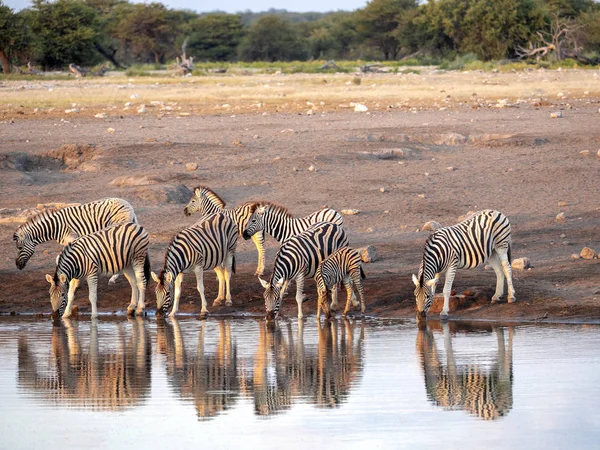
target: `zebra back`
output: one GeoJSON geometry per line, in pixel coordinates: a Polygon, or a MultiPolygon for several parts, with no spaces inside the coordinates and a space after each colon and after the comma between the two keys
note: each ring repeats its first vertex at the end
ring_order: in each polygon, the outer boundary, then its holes
{"type": "Polygon", "coordinates": [[[359,270],[363,278],[361,259],[360,254],[355,250],[348,247],[344,247],[338,249],[324,260],[319,266],[315,274],[315,279],[317,286],[318,292],[325,292],[333,286],[342,282],[349,273],[359,270]]]}
{"type": "Polygon", "coordinates": [[[456,225],[439,229],[432,233],[426,241],[418,279],[421,287],[425,281],[432,279],[436,274],[445,271],[451,263],[456,260],[458,268],[473,268],[483,263],[491,256],[494,249],[503,248],[510,249],[511,241],[511,228],[507,217],[498,211],[490,210],[484,210],[475,213],[456,225]]]}
{"type": "Polygon", "coordinates": [[[165,273],[170,272],[174,277],[196,265],[201,263],[204,270],[211,269],[224,263],[227,254],[235,252],[238,234],[234,221],[223,212],[220,212],[209,216],[205,219],[189,227],[184,229],[174,236],[166,252],[164,266],[159,278],[163,279],[165,273]]]}
{"type": "Polygon", "coordinates": [[[271,278],[271,284],[281,279],[288,280],[293,278],[303,270],[305,277],[314,277],[316,271],[320,263],[337,249],[348,245],[348,239],[346,234],[341,226],[333,223],[323,222],[313,225],[301,233],[291,238],[282,245],[277,254],[275,261],[274,269],[271,278]]]}
{"type": "Polygon", "coordinates": [[[129,222],[138,223],[133,207],[127,201],[117,198],[107,198],[80,205],[59,209],[51,209],[43,211],[27,220],[24,224],[18,227],[13,236],[19,251],[16,263],[20,270],[24,268],[28,260],[33,254],[37,244],[56,239],[61,245],[66,245],[74,239],[83,236],[96,232],[110,225],[129,222]]]}
{"type": "MultiPolygon", "coordinates": [[[[59,274],[65,274],[68,280],[75,278],[81,278],[93,274],[113,274],[121,271],[135,262],[145,263],[147,259],[147,252],[149,241],[148,235],[144,228],[137,224],[130,222],[114,225],[77,239],[65,247],[59,256],[55,276],[55,283],[58,283],[59,274]]],[[[145,268],[145,273],[150,269],[145,268]]]]}

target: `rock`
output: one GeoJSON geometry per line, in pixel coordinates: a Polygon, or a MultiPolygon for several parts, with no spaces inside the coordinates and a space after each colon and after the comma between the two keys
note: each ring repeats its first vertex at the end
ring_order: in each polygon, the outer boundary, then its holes
{"type": "Polygon", "coordinates": [[[455,133],[444,134],[439,136],[433,143],[437,145],[454,146],[463,144],[468,141],[468,137],[461,134],[455,133]]]}
{"type": "Polygon", "coordinates": [[[566,216],[564,212],[562,212],[558,214],[555,219],[557,221],[564,221],[566,218],[566,216]]]}
{"type": "Polygon", "coordinates": [[[107,131],[109,133],[114,133],[115,131],[115,129],[113,128],[108,128],[107,131]]]}
{"type": "Polygon", "coordinates": [[[298,172],[298,169],[295,167],[293,167],[292,170],[294,172],[298,172]]]}
{"type": "Polygon", "coordinates": [[[563,207],[567,206],[567,203],[563,201],[559,201],[557,204],[558,207],[563,207]]]}
{"type": "Polygon", "coordinates": [[[421,198],[425,198],[426,197],[425,194],[418,194],[418,197],[421,198]]]}
{"type": "Polygon", "coordinates": [[[588,150],[584,150],[579,152],[582,156],[588,156],[590,155],[590,151],[588,150]]]}
{"type": "Polygon", "coordinates": [[[66,109],[65,112],[66,113],[68,114],[73,113],[79,113],[80,111],[80,109],[78,108],[74,108],[70,109],[66,109]]]}
{"type": "Polygon", "coordinates": [[[318,170],[316,168],[314,165],[310,165],[308,169],[310,172],[314,172],[318,170]]]}
{"type": "Polygon", "coordinates": [[[521,258],[519,258],[512,261],[511,266],[513,269],[520,270],[525,270],[531,268],[531,263],[529,259],[525,257],[521,258]]]}
{"type": "Polygon", "coordinates": [[[359,214],[360,211],[356,209],[342,209],[341,212],[344,215],[355,215],[359,214]]]}
{"type": "Polygon", "coordinates": [[[467,219],[472,216],[475,212],[476,211],[468,211],[466,214],[458,217],[458,222],[461,222],[467,219]]]}
{"type": "Polygon", "coordinates": [[[145,106],[142,105],[141,107],[137,109],[137,112],[140,114],[146,113],[146,109],[145,106]]]}
{"type": "Polygon", "coordinates": [[[571,254],[571,259],[576,260],[580,259],[580,256],[577,254],[571,254]]]}
{"type": "Polygon", "coordinates": [[[136,176],[124,176],[118,177],[113,180],[109,183],[112,186],[122,187],[133,186],[141,186],[157,184],[163,181],[146,175],[144,176],[134,175],[136,176]]]}
{"type": "Polygon", "coordinates": [[[596,254],[594,250],[588,247],[584,247],[581,251],[580,253],[580,257],[583,259],[594,259],[596,256],[596,254]]]}
{"type": "Polygon", "coordinates": [[[193,194],[186,186],[181,184],[177,185],[144,186],[135,190],[135,195],[139,198],[155,205],[158,205],[166,203],[175,204],[185,204],[189,202],[189,200],[193,194]]]}
{"type": "Polygon", "coordinates": [[[562,233],[561,235],[560,233],[560,238],[564,239],[566,236],[566,234],[562,233]]]}
{"type": "Polygon", "coordinates": [[[103,113],[99,113],[94,116],[96,118],[98,118],[103,119],[108,117],[108,114],[105,112],[101,112],[103,113]]]}
{"type": "Polygon", "coordinates": [[[190,163],[187,163],[186,166],[186,170],[190,171],[194,171],[197,170],[198,166],[198,164],[194,162],[190,163]]]}
{"type": "Polygon", "coordinates": [[[354,112],[364,112],[368,111],[368,107],[365,105],[359,103],[355,103],[354,106],[354,112]]]}
{"type": "Polygon", "coordinates": [[[448,171],[452,171],[456,170],[456,168],[452,166],[450,166],[445,169],[448,171]]]}
{"type": "Polygon", "coordinates": [[[387,190],[383,187],[382,187],[378,190],[382,193],[385,193],[386,191],[387,190]]]}
{"type": "Polygon", "coordinates": [[[313,115],[313,113],[314,113],[312,109],[310,109],[306,111],[306,115],[313,115]]]}
{"type": "Polygon", "coordinates": [[[422,231],[435,231],[441,228],[442,228],[442,226],[439,222],[433,221],[429,221],[425,223],[422,228],[422,231]]]}
{"type": "Polygon", "coordinates": [[[562,112],[560,111],[556,112],[554,112],[550,114],[550,118],[562,118],[563,116],[562,112]]]}
{"type": "Polygon", "coordinates": [[[365,247],[357,249],[357,250],[360,255],[363,262],[368,263],[373,262],[379,259],[378,253],[375,246],[373,245],[367,245],[369,246],[365,247]]]}

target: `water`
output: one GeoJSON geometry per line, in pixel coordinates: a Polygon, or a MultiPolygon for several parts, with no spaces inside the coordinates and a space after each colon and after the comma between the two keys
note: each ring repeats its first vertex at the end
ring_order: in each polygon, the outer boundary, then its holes
{"type": "Polygon", "coordinates": [[[413,323],[382,321],[341,321],[317,326],[313,317],[300,325],[296,321],[280,323],[275,330],[265,328],[264,322],[253,319],[165,320],[122,319],[70,322],[54,328],[49,321],[1,319],[0,327],[0,449],[55,448],[269,448],[413,448],[598,448],[600,436],[600,326],[493,327],[488,325],[430,324],[430,330],[419,331],[413,323]]]}

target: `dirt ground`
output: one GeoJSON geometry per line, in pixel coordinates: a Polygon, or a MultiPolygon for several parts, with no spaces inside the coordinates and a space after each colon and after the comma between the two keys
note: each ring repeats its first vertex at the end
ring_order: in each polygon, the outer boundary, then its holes
{"type": "MultiPolygon", "coordinates": [[[[414,317],[412,274],[417,272],[427,231],[419,231],[429,219],[451,226],[466,212],[489,208],[505,212],[513,226],[513,258],[529,257],[533,268],[513,271],[517,303],[489,304],[495,283],[494,272],[483,267],[457,272],[451,319],[600,323],[600,260],[572,259],[586,246],[600,252],[599,152],[600,140],[598,101],[572,100],[568,104],[549,101],[524,102],[512,107],[475,109],[467,103],[447,110],[435,108],[417,112],[394,109],[364,113],[345,111],[312,114],[263,113],[175,116],[113,116],[100,120],[90,117],[37,117],[33,120],[15,115],[0,125],[0,313],[50,313],[45,273],[53,273],[59,244],[41,244],[24,270],[15,268],[16,249],[11,236],[19,224],[9,218],[42,202],[84,202],[111,196],[126,198],[134,207],[141,223],[150,232],[152,269],[160,270],[166,246],[174,233],[197,220],[183,215],[189,189],[202,184],[214,189],[231,207],[250,200],[265,199],[284,205],[296,216],[306,215],[326,205],[338,210],[356,208],[360,214],[343,216],[352,247],[374,244],[380,259],[364,266],[368,314],[380,317],[414,317]],[[561,109],[563,118],[551,119],[550,114],[561,109]],[[186,163],[197,163],[197,170],[186,170],[186,163]],[[555,219],[563,211],[566,220],[555,219]]],[[[251,241],[238,241],[237,272],[232,280],[234,308],[208,308],[213,314],[263,313],[262,289],[254,275],[257,254],[251,241]]],[[[114,287],[100,282],[99,309],[104,312],[125,311],[131,293],[127,281],[121,276],[114,287]]],[[[196,314],[201,309],[193,275],[185,278],[181,311],[196,314]]],[[[310,299],[304,305],[305,315],[316,313],[316,292],[312,280],[305,287],[310,299]]],[[[82,283],[75,300],[80,312],[90,312],[86,285],[82,283]]],[[[293,291],[284,300],[283,314],[291,318],[297,314],[293,291]]],[[[267,277],[278,247],[273,238],[267,238],[267,277]]],[[[207,299],[216,296],[216,278],[211,273],[205,276],[207,299]]],[[[152,281],[147,292],[147,308],[155,307],[152,281]]]]}

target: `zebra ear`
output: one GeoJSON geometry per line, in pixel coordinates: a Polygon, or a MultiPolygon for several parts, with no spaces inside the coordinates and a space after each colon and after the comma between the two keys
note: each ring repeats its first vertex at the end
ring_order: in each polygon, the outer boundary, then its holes
{"type": "Polygon", "coordinates": [[[153,280],[157,283],[161,282],[160,281],[157,275],[155,274],[157,273],[151,272],[151,276],[153,280]]]}
{"type": "Polygon", "coordinates": [[[419,287],[419,284],[417,276],[413,274],[412,276],[412,280],[416,287],[419,287]]]}
{"type": "Polygon", "coordinates": [[[194,192],[195,196],[196,196],[200,197],[201,193],[201,189],[198,187],[197,186],[194,190],[194,192]]]}
{"type": "Polygon", "coordinates": [[[426,282],[426,285],[431,288],[432,287],[434,287],[437,283],[439,279],[439,274],[440,273],[436,274],[434,278],[426,282]]]}
{"type": "Polygon", "coordinates": [[[60,283],[65,283],[67,278],[66,279],[66,275],[63,273],[59,275],[59,279],[60,283]]]}
{"type": "Polygon", "coordinates": [[[259,280],[262,286],[262,287],[266,289],[269,285],[269,283],[261,278],[259,276],[258,278],[259,280]]]}
{"type": "Polygon", "coordinates": [[[266,206],[261,206],[256,209],[256,212],[260,214],[264,214],[266,210],[266,206]]]}
{"type": "Polygon", "coordinates": [[[45,277],[48,282],[52,285],[54,285],[54,281],[52,276],[48,274],[47,273],[45,277]]]}

